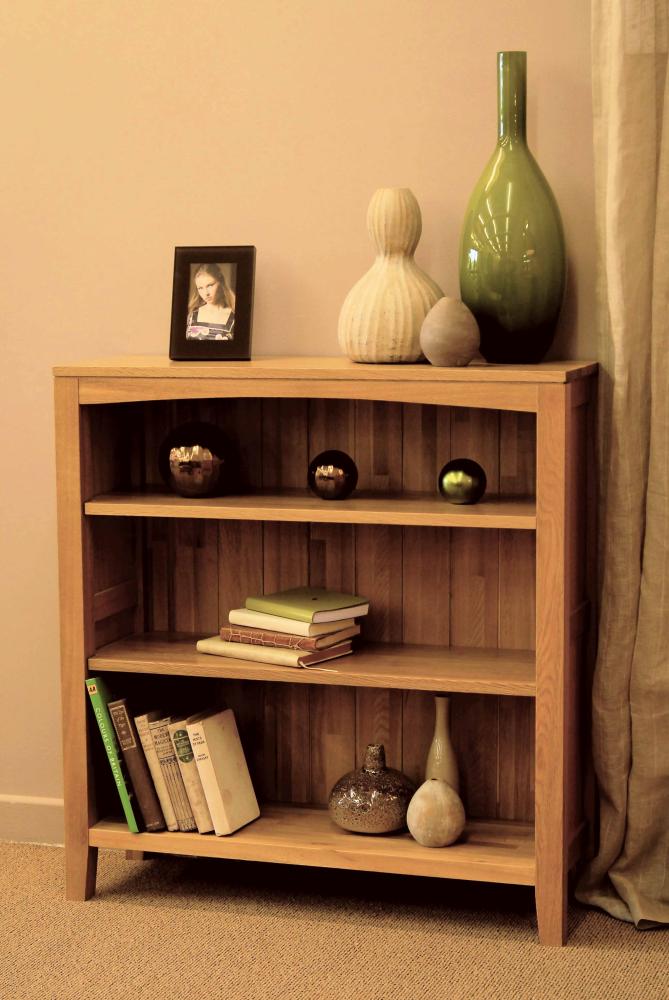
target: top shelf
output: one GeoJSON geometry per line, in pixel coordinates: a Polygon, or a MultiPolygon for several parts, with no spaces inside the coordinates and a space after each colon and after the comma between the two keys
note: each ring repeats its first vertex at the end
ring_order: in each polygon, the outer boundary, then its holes
{"type": "Polygon", "coordinates": [[[438,367],[428,364],[360,364],[343,357],[256,357],[249,361],[173,361],[161,355],[132,355],[85,361],[53,368],[55,377],[72,376],[88,378],[105,378],[236,379],[266,380],[277,379],[313,380],[318,379],[362,382],[477,383],[516,383],[537,384],[570,382],[593,374],[597,368],[596,362],[580,361],[553,361],[532,365],[494,365],[482,363],[461,367],[438,367]]]}
{"type": "Polygon", "coordinates": [[[438,495],[385,495],[360,493],[346,500],[324,501],[303,490],[286,490],[244,495],[207,498],[186,498],[158,489],[130,494],[116,493],[99,495],[85,502],[84,511],[88,516],[187,518],[221,520],[248,520],[320,523],[377,524],[418,526],[519,529],[536,530],[536,505],[533,498],[485,497],[475,505],[450,505],[438,495]]]}

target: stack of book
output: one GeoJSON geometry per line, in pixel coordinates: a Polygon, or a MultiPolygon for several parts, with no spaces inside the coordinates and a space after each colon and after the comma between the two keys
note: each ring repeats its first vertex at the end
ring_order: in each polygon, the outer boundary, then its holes
{"type": "Polygon", "coordinates": [[[352,639],[361,632],[356,620],[369,612],[369,602],[363,597],[322,588],[298,587],[271,594],[247,598],[244,608],[234,609],[229,612],[229,623],[221,628],[220,635],[200,640],[195,644],[200,652],[236,658],[296,667],[311,667],[353,652],[352,639]]]}
{"type": "Polygon", "coordinates": [[[169,715],[158,709],[138,715],[133,714],[126,698],[113,699],[103,679],[96,677],[86,680],[86,685],[127,823],[131,832],[183,831],[227,835],[259,817],[260,812],[232,710],[210,710],[187,716],[169,715]]]}

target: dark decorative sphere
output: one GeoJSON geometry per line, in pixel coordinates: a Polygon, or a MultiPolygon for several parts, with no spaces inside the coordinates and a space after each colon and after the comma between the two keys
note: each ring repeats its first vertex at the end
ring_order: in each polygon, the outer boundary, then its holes
{"type": "Polygon", "coordinates": [[[344,499],[354,491],[358,480],[358,471],[354,462],[346,453],[336,450],[328,450],[319,454],[310,462],[308,470],[308,486],[321,499],[331,500],[344,499]]]}
{"type": "Polygon", "coordinates": [[[485,472],[481,466],[473,460],[465,458],[458,458],[449,462],[442,468],[438,478],[438,490],[447,501],[457,504],[473,504],[478,502],[484,495],[487,483],[485,472]]]}
{"type": "Polygon", "coordinates": [[[160,446],[158,459],[159,471],[166,484],[175,492],[185,497],[202,497],[218,495],[229,490],[232,484],[232,472],[231,451],[223,432],[215,425],[203,422],[190,422],[179,426],[170,431],[160,446]]]}

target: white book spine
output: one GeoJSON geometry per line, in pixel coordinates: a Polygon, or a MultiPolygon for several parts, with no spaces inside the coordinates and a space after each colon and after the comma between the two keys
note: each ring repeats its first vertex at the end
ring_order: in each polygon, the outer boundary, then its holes
{"type": "Polygon", "coordinates": [[[205,796],[184,719],[175,723],[171,723],[168,728],[183,781],[199,834],[210,833],[215,829],[205,796]]]}
{"type": "Polygon", "coordinates": [[[179,830],[183,832],[193,831],[197,829],[195,821],[181,775],[168,730],[169,718],[149,723],[149,728],[163,773],[176,816],[179,830]]]}
{"type": "Polygon", "coordinates": [[[212,716],[194,720],[187,725],[196,762],[217,836],[227,835],[259,817],[260,813],[232,710],[228,709],[212,716]]]}
{"type": "Polygon", "coordinates": [[[159,762],[149,728],[149,722],[145,714],[134,719],[150,772],[165,820],[168,831],[175,831],[179,829],[176,816],[167,787],[161,766],[159,762]]]}

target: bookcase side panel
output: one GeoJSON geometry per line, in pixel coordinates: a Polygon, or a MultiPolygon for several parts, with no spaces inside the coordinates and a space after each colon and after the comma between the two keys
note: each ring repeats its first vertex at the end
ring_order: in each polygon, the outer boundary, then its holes
{"type": "Polygon", "coordinates": [[[78,378],[57,378],[54,385],[56,453],[60,619],[61,693],[63,751],[66,898],[71,899],[87,899],[95,892],[97,850],[88,848],[88,829],[98,818],[93,777],[92,729],[84,683],[88,656],[94,652],[92,616],[92,582],[88,579],[90,567],[86,551],[87,542],[82,524],[82,502],[90,485],[83,467],[84,437],[78,397],[78,378]]]}
{"type": "MultiPolygon", "coordinates": [[[[534,703],[532,699],[510,697],[499,700],[499,764],[497,817],[505,819],[532,820],[534,815],[534,703]]],[[[533,649],[535,645],[536,617],[535,608],[536,540],[534,532],[500,530],[499,647],[507,649],[533,649]]],[[[523,496],[536,494],[536,418],[534,414],[505,412],[500,414],[500,487],[508,495],[523,496]]]]}

